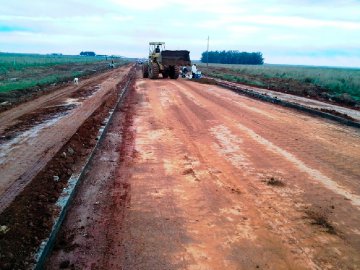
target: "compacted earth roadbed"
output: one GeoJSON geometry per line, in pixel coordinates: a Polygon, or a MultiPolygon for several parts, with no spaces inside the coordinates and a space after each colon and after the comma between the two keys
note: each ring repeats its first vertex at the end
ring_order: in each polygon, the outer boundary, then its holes
{"type": "Polygon", "coordinates": [[[242,96],[216,85],[200,84],[185,80],[156,80],[140,79],[140,71],[134,83],[134,67],[130,65],[82,80],[79,85],[70,85],[20,105],[0,114],[0,163],[1,169],[0,192],[0,269],[30,269],[36,266],[51,269],[360,269],[360,134],[359,129],[283,107],[242,96]],[[68,185],[68,179],[82,171],[85,160],[90,161],[80,180],[64,221],[48,257],[40,263],[35,260],[40,245],[49,235],[59,214],[58,200],[68,185]],[[98,133],[106,124],[107,130],[98,144],[98,133]]]}
{"type": "Polygon", "coordinates": [[[60,231],[53,250],[46,263],[46,269],[187,269],[360,269],[360,134],[358,129],[279,106],[245,97],[220,87],[181,80],[151,80],[139,78],[122,107],[116,111],[103,142],[97,150],[60,231]]]}
{"type": "Polygon", "coordinates": [[[19,105],[7,111],[0,113],[0,169],[1,173],[0,186],[0,269],[17,269],[30,268],[34,261],[35,254],[43,240],[48,237],[55,219],[59,216],[59,197],[68,184],[69,179],[77,175],[82,170],[84,163],[97,145],[99,132],[106,123],[109,115],[123,93],[131,84],[134,72],[134,65],[127,65],[80,81],[79,85],[71,84],[19,105]]]}

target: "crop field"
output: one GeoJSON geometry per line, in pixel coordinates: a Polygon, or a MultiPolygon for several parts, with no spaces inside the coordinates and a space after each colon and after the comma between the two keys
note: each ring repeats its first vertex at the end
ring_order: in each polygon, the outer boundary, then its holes
{"type": "Polygon", "coordinates": [[[53,55],[25,54],[0,53],[0,92],[6,92],[14,90],[22,90],[36,87],[40,88],[46,85],[66,81],[73,78],[91,74],[97,71],[103,70],[108,68],[108,64],[113,60],[115,64],[122,64],[125,62],[119,58],[90,57],[82,56],[53,55]]]}
{"type": "Polygon", "coordinates": [[[200,64],[200,68],[203,70],[205,74],[217,78],[280,91],[300,95],[309,96],[321,99],[332,99],[341,103],[346,103],[350,106],[360,102],[360,69],[356,68],[344,68],[322,67],[302,66],[280,65],[237,65],[215,64],[210,64],[208,71],[205,64],[200,64]]]}

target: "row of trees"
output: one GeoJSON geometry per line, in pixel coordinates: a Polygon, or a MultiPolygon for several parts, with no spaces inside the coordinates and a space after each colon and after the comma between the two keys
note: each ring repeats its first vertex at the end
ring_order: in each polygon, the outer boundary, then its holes
{"type": "Polygon", "coordinates": [[[262,53],[260,52],[251,52],[253,53],[246,52],[242,52],[235,50],[224,51],[226,50],[222,51],[215,51],[203,52],[201,58],[201,62],[206,63],[207,61],[210,63],[233,64],[241,64],[260,65],[264,63],[264,59],[262,53]]]}

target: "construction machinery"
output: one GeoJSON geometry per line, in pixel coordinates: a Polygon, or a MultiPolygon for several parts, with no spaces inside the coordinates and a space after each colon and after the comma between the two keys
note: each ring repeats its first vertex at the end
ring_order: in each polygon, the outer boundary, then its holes
{"type": "Polygon", "coordinates": [[[165,42],[149,42],[149,58],[147,62],[143,64],[143,78],[157,79],[161,73],[163,78],[178,79],[180,71],[180,66],[191,66],[190,56],[190,52],[186,50],[165,50],[165,42]]]}

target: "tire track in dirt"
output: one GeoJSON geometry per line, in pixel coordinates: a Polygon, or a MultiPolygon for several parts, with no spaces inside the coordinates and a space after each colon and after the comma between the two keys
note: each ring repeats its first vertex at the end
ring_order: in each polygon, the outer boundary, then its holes
{"type": "MultiPolygon", "coordinates": [[[[0,161],[0,168],[2,172],[2,177],[0,181],[1,212],[32,178],[42,169],[70,138],[82,124],[111,94],[119,80],[129,71],[129,67],[124,67],[116,71],[111,71],[111,77],[106,77],[110,74],[102,74],[96,77],[96,81],[89,79],[92,85],[96,82],[102,86],[95,94],[87,99],[83,100],[82,104],[78,106],[64,115],[33,127],[20,133],[14,138],[8,142],[1,145],[1,150],[3,154],[0,161]]],[[[50,98],[51,104],[54,105],[51,93],[45,98],[40,98],[42,101],[34,100],[18,106],[27,106],[24,110],[19,108],[19,111],[33,111],[36,107],[39,111],[50,98]]],[[[59,90],[63,93],[53,93],[56,97],[57,102],[61,103],[63,100],[65,90],[59,90]]],[[[1,115],[1,120],[8,116],[8,111],[1,115]]],[[[14,115],[25,115],[17,112],[14,115]]],[[[68,93],[65,95],[71,95],[74,93],[68,93]]]]}
{"type": "MultiPolygon", "coordinates": [[[[350,192],[353,199],[360,194],[358,165],[360,135],[355,130],[297,113],[292,110],[252,100],[215,86],[202,85],[182,80],[139,80],[136,84],[137,103],[133,103],[133,128],[131,132],[134,146],[126,149],[118,165],[118,173],[114,177],[116,185],[107,187],[113,196],[109,200],[119,206],[110,212],[101,208],[94,213],[94,220],[115,221],[106,232],[106,239],[98,230],[91,236],[90,246],[106,246],[110,253],[106,256],[99,254],[90,258],[82,253],[84,247],[76,248],[72,251],[60,250],[53,255],[49,265],[53,268],[65,260],[74,266],[113,269],[329,269],[360,269],[360,220],[359,209],[336,190],[328,188],[315,177],[324,176],[350,192]],[[126,204],[119,202],[127,189],[126,204]],[[80,260],[76,259],[79,253],[83,254],[80,260]],[[124,181],[131,187],[123,187],[124,181]]],[[[90,232],[98,224],[89,222],[83,230],[90,232]]],[[[82,242],[69,240],[70,245],[82,242]]],[[[79,210],[75,210],[71,217],[75,217],[79,210]]],[[[67,228],[73,228],[69,219],[67,228]]],[[[81,239],[80,235],[75,233],[75,239],[81,239]]]]}
{"type": "Polygon", "coordinates": [[[256,129],[259,135],[270,141],[275,140],[281,143],[281,147],[288,152],[296,151],[300,159],[307,160],[309,156],[315,157],[312,161],[317,166],[321,166],[329,177],[333,179],[341,180],[343,185],[348,186],[360,193],[360,186],[356,180],[360,173],[360,168],[352,165],[357,158],[360,147],[357,142],[360,132],[356,129],[348,128],[323,120],[300,114],[295,111],[277,106],[273,106],[244,97],[239,96],[226,90],[218,91],[208,91],[205,89],[217,89],[217,88],[201,85],[198,87],[188,86],[209,106],[216,104],[221,111],[228,114],[228,120],[235,115],[241,118],[241,122],[252,129],[256,129]],[[247,110],[242,103],[248,104],[247,106],[258,108],[255,110],[263,110],[263,113],[258,114],[253,109],[247,110]],[[276,118],[271,120],[260,117],[266,113],[276,118]],[[337,170],[333,170],[333,166],[337,166],[337,170]]]}
{"type": "MultiPolygon", "coordinates": [[[[352,242],[356,247],[358,244],[358,240],[354,240],[353,236],[354,237],[358,239],[358,237],[357,230],[354,231],[353,229],[359,221],[356,217],[352,217],[349,221],[349,217],[345,214],[346,215],[342,214],[351,210],[346,210],[347,207],[341,209],[337,209],[336,213],[338,217],[334,217],[332,220],[337,224],[340,224],[336,221],[340,218],[342,220],[346,220],[348,222],[348,226],[344,226],[344,231],[348,232],[349,234],[347,238],[347,241],[352,242]]],[[[269,160],[273,160],[277,161],[270,167],[276,168],[281,167],[281,163],[285,163],[283,162],[276,164],[280,160],[277,158],[269,157],[269,159],[267,160],[260,156],[264,156],[264,152],[261,151],[260,148],[253,144],[254,143],[250,141],[245,143],[244,142],[244,146],[249,146],[251,147],[246,147],[248,150],[247,152],[249,153],[249,149],[252,156],[256,156],[256,159],[253,159],[253,163],[256,164],[269,164],[269,160]],[[253,149],[257,149],[255,153],[253,149]],[[259,153],[260,151],[260,155],[259,157],[259,153]]],[[[330,207],[330,205],[332,210],[333,206],[331,206],[334,202],[334,198],[330,198],[326,195],[325,197],[324,192],[325,191],[319,191],[319,195],[312,192],[308,192],[309,191],[308,189],[306,194],[310,195],[305,198],[305,202],[313,202],[316,208],[317,207],[323,207],[324,209],[324,201],[326,207],[330,207]],[[312,199],[309,201],[309,197],[312,199]],[[328,197],[328,199],[325,198],[328,197]]],[[[237,134],[239,133],[239,128],[235,126],[232,122],[237,118],[232,114],[226,117],[219,122],[222,123],[226,123],[230,124],[229,127],[233,126],[235,129],[234,133],[237,134]]],[[[356,138],[356,132],[350,133],[351,129],[350,130],[347,128],[343,128],[345,135],[351,135],[349,139],[357,138],[358,140],[358,135],[356,138]]],[[[355,167],[357,166],[352,166],[353,169],[353,184],[356,184],[357,181],[354,181],[357,177],[356,170],[354,171],[355,167]]],[[[218,115],[226,115],[226,112],[222,110],[218,107],[219,108],[215,109],[218,113],[218,115]]],[[[338,146],[335,151],[348,151],[349,148],[342,149],[338,146]]],[[[263,126],[266,128],[269,122],[263,119],[264,123],[261,127],[263,126]]],[[[195,87],[193,87],[193,92],[196,91],[196,94],[197,93],[201,92],[195,87]]],[[[342,200],[339,198],[338,202],[340,207],[338,208],[341,208],[342,200]]],[[[257,115],[252,115],[253,119],[258,119],[257,115]]],[[[226,104],[228,106],[223,108],[227,108],[231,107],[231,104],[226,104]]],[[[319,145],[313,144],[311,145],[314,147],[319,147],[319,145]]],[[[255,129],[259,129],[259,125],[255,125],[255,129]]],[[[339,162],[335,159],[334,158],[332,163],[337,162],[339,162]]],[[[356,153],[357,149],[355,148],[352,153],[356,153]]],[[[211,98],[211,102],[212,101],[216,104],[215,100],[211,98]]],[[[270,132],[266,132],[267,136],[272,133],[270,132]]],[[[348,143],[343,139],[342,143],[348,143]]],[[[252,170],[248,166],[247,171],[252,170]]],[[[214,104],[208,104],[209,108],[210,107],[214,104]]],[[[354,155],[354,159],[352,160],[356,160],[356,155],[354,155]]],[[[354,162],[350,162],[349,165],[352,164],[354,165],[354,162]]],[[[244,101],[246,101],[241,98],[239,98],[241,103],[242,99],[244,101]]],[[[334,130],[337,131],[336,124],[334,130]]],[[[288,132],[288,131],[285,127],[284,131],[288,132]]],[[[240,136],[242,140],[243,138],[244,140],[244,136],[240,136]]],[[[253,128],[254,128],[254,125],[249,124],[253,128]]],[[[295,151],[296,149],[298,154],[299,153],[297,149],[295,147],[295,151]]],[[[246,120],[242,118],[243,119],[239,122],[246,120]]],[[[289,175],[289,177],[293,178],[294,177],[289,175]]],[[[244,122],[248,124],[250,122],[244,122]]],[[[325,142],[321,142],[322,145],[325,142]]],[[[351,191],[355,193],[355,190],[351,191]]],[[[331,212],[333,211],[329,210],[327,211],[331,212]]],[[[342,221],[342,225],[345,225],[344,224],[342,221]]],[[[279,139],[275,137],[275,139],[277,139],[278,140],[279,139]]],[[[341,180],[336,178],[335,178],[337,180],[341,180]]],[[[238,113],[241,115],[241,112],[238,113]]],[[[202,93],[202,91],[201,94],[206,95],[202,93]]],[[[336,154],[334,157],[336,158],[336,154]]],[[[336,263],[337,264],[335,260],[334,263],[336,263]]],[[[271,109],[271,106],[267,106],[270,107],[271,109]]],[[[313,180],[308,179],[311,181],[313,180]]],[[[358,208],[357,210],[354,211],[358,211],[358,208]]],[[[330,128],[332,128],[331,125],[330,128]]],[[[326,127],[325,130],[326,132],[326,127]]],[[[300,151],[301,153],[301,148],[300,151]]],[[[309,160],[309,155],[308,158],[309,160]]]]}

